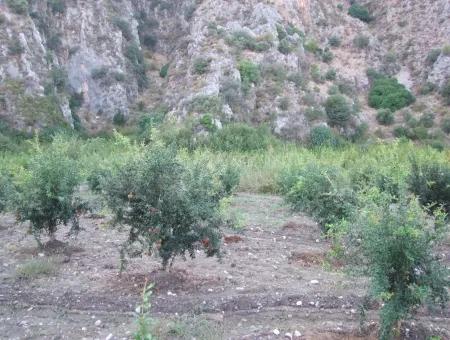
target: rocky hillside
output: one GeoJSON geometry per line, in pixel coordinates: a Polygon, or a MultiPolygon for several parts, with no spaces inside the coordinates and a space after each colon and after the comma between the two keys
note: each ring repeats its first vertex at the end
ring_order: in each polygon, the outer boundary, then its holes
{"type": "Polygon", "coordinates": [[[413,0],[360,1],[370,12],[370,20],[361,20],[348,14],[350,3],[345,0],[99,0],[0,0],[0,119],[15,128],[24,130],[66,124],[96,132],[127,120],[132,121],[142,112],[163,111],[172,116],[219,125],[234,120],[269,124],[275,132],[290,138],[304,139],[313,126],[326,124],[325,101],[330,94],[343,93],[352,105],[354,114],[345,133],[354,133],[365,121],[371,130],[383,137],[389,136],[393,128],[381,127],[375,118],[377,111],[367,106],[367,95],[370,85],[366,72],[369,68],[396,78],[418,98],[410,111],[396,117],[397,124],[402,124],[402,117],[429,113],[440,122],[449,111],[439,93],[450,77],[450,3],[446,0],[421,1],[413,0]]]}

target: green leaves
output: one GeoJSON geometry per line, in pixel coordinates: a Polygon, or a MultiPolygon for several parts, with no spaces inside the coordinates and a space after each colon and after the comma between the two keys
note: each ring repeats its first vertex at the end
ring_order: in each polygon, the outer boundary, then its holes
{"type": "Polygon", "coordinates": [[[230,152],[234,151],[239,152],[248,152],[268,149],[267,148],[272,144],[274,144],[275,140],[269,129],[265,126],[262,126],[255,128],[249,126],[241,123],[231,123],[233,124],[228,124],[211,136],[208,146],[217,151],[226,151],[230,152]]]}
{"type": "Polygon", "coordinates": [[[348,13],[349,15],[362,21],[367,23],[373,20],[373,18],[370,13],[368,9],[365,7],[357,4],[353,4],[349,9],[348,13]]]}
{"type": "Polygon", "coordinates": [[[448,213],[450,212],[450,167],[444,164],[434,163],[420,164],[415,160],[412,161],[411,173],[408,179],[409,189],[418,196],[421,203],[425,206],[431,207],[434,210],[441,207],[441,208],[448,213]]]}
{"type": "Polygon", "coordinates": [[[247,94],[252,84],[257,84],[260,80],[261,76],[259,66],[255,64],[249,60],[243,60],[239,63],[238,68],[240,73],[243,90],[247,94]]]}
{"type": "Polygon", "coordinates": [[[57,139],[45,151],[37,150],[36,154],[31,160],[28,172],[24,180],[17,186],[19,191],[16,209],[20,221],[30,221],[32,232],[37,236],[43,231],[48,232],[51,236],[55,233],[58,225],[72,222],[73,227],[78,227],[78,216],[79,210],[83,204],[74,196],[81,179],[78,170],[77,162],[68,156],[70,150],[66,149],[70,146],[57,139]]]}
{"type": "Polygon", "coordinates": [[[446,196],[450,181],[449,169],[442,161],[436,164],[435,156],[422,155],[420,166],[415,163],[410,169],[407,154],[401,162],[401,153],[397,153],[389,162],[386,156],[390,153],[387,149],[370,159],[361,154],[359,149],[352,157],[330,162],[330,158],[337,158],[340,152],[322,149],[317,152],[312,163],[303,164],[308,157],[281,174],[279,181],[280,191],[294,208],[307,213],[323,226],[333,245],[331,256],[336,256],[348,263],[355,273],[368,276],[372,283],[371,295],[384,303],[380,313],[380,339],[391,340],[400,321],[410,316],[416,308],[426,303],[443,306],[448,302],[449,273],[435,252],[437,244],[445,238],[448,226],[444,209],[448,208],[446,196]],[[419,196],[413,197],[408,189],[419,196]]]}
{"type": "Polygon", "coordinates": [[[319,166],[315,164],[311,164],[296,173],[290,174],[286,174],[281,179],[280,186],[285,189],[286,200],[296,209],[306,212],[312,216],[326,229],[329,225],[350,217],[356,205],[356,197],[350,184],[348,177],[336,167],[331,167],[319,166]]]}
{"type": "Polygon", "coordinates": [[[346,126],[351,116],[351,108],[347,100],[344,96],[340,95],[333,95],[327,98],[325,103],[325,107],[328,118],[329,124],[336,126],[346,126]]]}
{"type": "Polygon", "coordinates": [[[395,78],[391,78],[379,75],[373,79],[372,85],[369,94],[369,105],[374,108],[381,109],[390,109],[391,111],[395,111],[412,104],[415,100],[414,96],[401,84],[395,78]]]}
{"type": "Polygon", "coordinates": [[[124,246],[124,251],[129,254],[137,248],[136,254],[140,254],[145,251],[152,252],[155,246],[162,259],[163,268],[178,255],[185,257],[186,253],[193,258],[198,247],[202,248],[208,256],[219,255],[220,237],[219,228],[222,224],[219,212],[220,201],[236,185],[228,174],[222,177],[203,163],[198,163],[189,168],[183,165],[178,161],[176,151],[170,148],[155,147],[126,165],[119,167],[114,175],[109,180],[105,187],[105,195],[118,223],[130,226],[129,237],[124,246]]]}
{"type": "Polygon", "coordinates": [[[359,211],[352,222],[351,235],[347,245],[354,250],[355,254],[362,254],[359,265],[366,264],[368,273],[372,280],[373,294],[384,301],[384,306],[380,312],[381,322],[380,339],[391,339],[394,328],[399,320],[404,318],[417,307],[426,302],[443,304],[448,301],[448,295],[445,288],[450,285],[447,278],[448,272],[433,253],[433,247],[443,234],[441,215],[431,218],[423,210],[418,200],[403,195],[397,204],[392,204],[389,198],[373,203],[359,211]]]}
{"type": "Polygon", "coordinates": [[[148,284],[146,282],[143,289],[142,296],[142,301],[141,305],[137,309],[137,320],[138,328],[134,336],[134,340],[151,340],[155,339],[151,334],[151,328],[152,320],[149,315],[150,314],[151,306],[150,300],[152,295],[152,290],[154,286],[153,284],[148,284]]]}
{"type": "Polygon", "coordinates": [[[0,172],[0,213],[5,211],[10,207],[11,203],[14,199],[15,191],[13,186],[11,177],[7,174],[1,171],[0,172]]]}

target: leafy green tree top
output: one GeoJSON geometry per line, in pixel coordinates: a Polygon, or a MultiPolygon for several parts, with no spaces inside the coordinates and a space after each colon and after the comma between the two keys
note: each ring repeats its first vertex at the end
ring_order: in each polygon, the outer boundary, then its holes
{"type": "MultiPolygon", "coordinates": [[[[106,185],[105,194],[109,205],[113,211],[116,222],[130,227],[128,239],[122,250],[122,260],[127,255],[140,254],[144,251],[152,252],[155,247],[161,257],[164,269],[178,255],[185,257],[186,253],[194,258],[196,249],[201,246],[208,256],[219,255],[220,242],[221,238],[219,228],[222,224],[219,209],[221,199],[231,191],[236,184],[224,183],[223,177],[218,176],[205,165],[201,164],[188,168],[179,162],[175,150],[157,147],[148,151],[143,155],[126,165],[119,168],[106,185]]],[[[229,178],[225,172],[225,177],[229,178]]]]}
{"type": "Polygon", "coordinates": [[[317,220],[326,231],[329,225],[350,217],[355,209],[356,205],[356,197],[348,177],[345,172],[334,166],[323,166],[312,163],[299,170],[293,169],[284,173],[280,176],[279,183],[281,190],[285,195],[287,202],[291,204],[294,209],[303,211],[309,214],[317,220]]]}
{"type": "Polygon", "coordinates": [[[378,75],[373,79],[371,88],[369,94],[369,105],[374,108],[381,109],[388,109],[395,111],[405,107],[411,104],[415,101],[415,97],[407,90],[405,86],[399,83],[396,79],[378,75]]]}
{"type": "Polygon", "coordinates": [[[325,103],[325,107],[329,122],[331,125],[346,126],[351,117],[352,110],[350,105],[345,97],[339,94],[328,97],[325,103]]]}
{"type": "Polygon", "coordinates": [[[80,178],[77,163],[74,159],[69,158],[67,154],[67,149],[57,142],[55,142],[44,151],[38,149],[36,154],[32,159],[25,177],[18,185],[19,192],[16,209],[19,221],[30,221],[31,225],[31,230],[36,237],[44,230],[53,238],[59,224],[67,224],[71,221],[73,230],[78,230],[78,217],[83,207],[76,195],[76,190],[80,182],[80,178]]]}
{"type": "Polygon", "coordinates": [[[353,4],[349,9],[348,13],[349,15],[362,21],[367,23],[373,20],[373,18],[367,8],[358,4],[353,4]]]}

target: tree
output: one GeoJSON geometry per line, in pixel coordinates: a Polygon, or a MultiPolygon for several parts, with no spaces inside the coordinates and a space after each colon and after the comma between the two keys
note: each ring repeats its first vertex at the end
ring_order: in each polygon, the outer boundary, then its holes
{"type": "Polygon", "coordinates": [[[78,231],[79,227],[79,215],[85,207],[75,195],[76,190],[80,182],[80,177],[76,161],[67,156],[67,150],[56,141],[44,151],[38,149],[36,154],[31,160],[28,171],[25,177],[18,187],[19,192],[16,207],[18,219],[21,221],[30,221],[30,225],[31,231],[40,245],[41,245],[39,237],[42,231],[47,232],[51,238],[53,238],[59,224],[67,225],[70,221],[72,225],[72,231],[78,231]]]}
{"type": "Polygon", "coordinates": [[[225,188],[216,172],[209,170],[206,164],[198,164],[190,168],[183,165],[177,159],[176,150],[169,148],[156,147],[149,150],[142,156],[119,168],[105,186],[105,195],[108,203],[114,214],[116,223],[130,227],[128,238],[121,250],[122,264],[124,264],[126,255],[139,255],[145,252],[151,253],[156,248],[161,257],[164,270],[178,255],[185,257],[187,252],[191,258],[195,258],[195,250],[200,247],[209,256],[219,255],[221,234],[218,228],[223,224],[219,212],[219,202],[230,191],[229,187],[225,188]]]}
{"type": "Polygon", "coordinates": [[[408,317],[420,306],[427,302],[431,304],[438,304],[443,308],[449,299],[446,287],[449,287],[448,270],[439,262],[438,257],[434,255],[433,250],[445,231],[444,213],[437,211],[431,219],[420,205],[416,198],[409,198],[402,195],[398,203],[392,204],[391,199],[381,199],[381,203],[372,203],[359,211],[351,227],[355,234],[350,243],[360,245],[355,248],[363,255],[363,261],[367,266],[367,273],[371,278],[373,295],[382,300],[383,306],[380,312],[380,339],[385,340],[392,339],[395,331],[399,332],[399,322],[408,317]]]}
{"type": "Polygon", "coordinates": [[[369,10],[365,7],[357,4],[353,4],[349,9],[348,13],[349,15],[362,21],[367,23],[373,20],[373,18],[370,14],[369,10]]]}
{"type": "Polygon", "coordinates": [[[303,169],[295,169],[285,173],[280,177],[279,184],[282,192],[285,196],[287,202],[296,210],[302,211],[307,213],[320,223],[324,230],[327,231],[330,225],[350,217],[355,209],[357,203],[355,193],[351,185],[349,177],[337,167],[327,166],[323,166],[313,163],[308,165],[303,169]]]}
{"type": "Polygon", "coordinates": [[[341,95],[332,95],[326,100],[325,107],[329,122],[332,125],[345,126],[348,122],[351,116],[351,108],[345,97],[341,95]]]}
{"type": "Polygon", "coordinates": [[[395,111],[412,104],[415,100],[414,96],[401,84],[395,78],[391,78],[380,75],[376,75],[372,82],[372,85],[369,94],[369,105],[374,108],[381,109],[390,109],[391,111],[395,111]]]}

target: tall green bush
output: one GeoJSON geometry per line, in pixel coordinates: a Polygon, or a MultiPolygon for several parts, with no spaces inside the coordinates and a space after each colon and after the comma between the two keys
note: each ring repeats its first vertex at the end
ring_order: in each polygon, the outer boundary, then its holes
{"type": "Polygon", "coordinates": [[[389,200],[380,199],[381,203],[371,203],[355,215],[356,219],[350,223],[349,227],[355,235],[351,239],[349,247],[357,245],[355,255],[362,254],[362,260],[359,264],[365,264],[367,271],[372,283],[372,294],[383,302],[380,312],[380,324],[379,339],[384,340],[393,339],[400,331],[400,322],[411,315],[418,307],[426,303],[438,304],[443,308],[448,300],[448,294],[446,289],[449,285],[448,276],[449,272],[434,253],[435,246],[443,236],[445,224],[442,213],[437,214],[435,218],[430,218],[422,209],[417,200],[405,198],[402,194],[400,202],[394,204],[389,200]]]}
{"type": "Polygon", "coordinates": [[[226,194],[224,187],[217,174],[210,170],[206,164],[197,164],[188,168],[179,161],[175,150],[156,147],[149,150],[144,154],[118,169],[108,182],[104,190],[107,201],[114,214],[116,223],[130,226],[128,238],[122,249],[122,260],[127,255],[134,255],[157,250],[162,259],[162,263],[164,268],[178,256],[184,257],[188,255],[194,259],[197,248],[202,248],[208,256],[219,255],[221,237],[219,229],[222,224],[219,212],[220,201],[226,194]]]}
{"type": "Polygon", "coordinates": [[[369,105],[374,108],[381,109],[388,109],[395,111],[410,105],[415,101],[414,96],[407,90],[405,86],[399,83],[396,79],[378,75],[373,79],[370,91],[369,92],[369,105]]]}
{"type": "Polygon", "coordinates": [[[310,164],[303,169],[298,170],[292,169],[282,173],[279,181],[279,185],[287,200],[295,209],[303,211],[309,214],[313,217],[326,229],[330,225],[350,217],[354,210],[357,202],[356,197],[348,177],[342,170],[336,167],[328,167],[315,164],[310,164]]]}
{"type": "Polygon", "coordinates": [[[329,127],[325,126],[317,126],[313,128],[312,127],[309,138],[309,142],[312,147],[324,147],[326,146],[331,147],[335,147],[339,145],[340,141],[334,133],[329,127]]]}
{"type": "Polygon", "coordinates": [[[138,129],[138,137],[145,142],[150,142],[152,135],[152,130],[158,126],[158,125],[162,124],[165,118],[166,112],[163,110],[156,110],[153,112],[143,114],[139,117],[137,125],[138,129]]]}
{"type": "Polygon", "coordinates": [[[349,15],[362,21],[367,23],[373,20],[373,18],[367,8],[361,5],[357,4],[352,4],[349,9],[348,13],[349,15]]]}
{"type": "Polygon", "coordinates": [[[245,31],[236,31],[229,35],[226,40],[228,44],[236,47],[240,49],[240,50],[247,49],[252,51],[261,52],[265,51],[271,48],[273,44],[273,37],[271,36],[254,37],[245,31]]]}
{"type": "Polygon", "coordinates": [[[37,150],[36,154],[31,160],[28,171],[25,177],[18,187],[19,193],[16,209],[19,221],[30,221],[30,225],[31,231],[40,245],[39,236],[42,232],[47,232],[52,239],[59,225],[71,223],[73,231],[77,231],[79,227],[78,220],[79,215],[84,208],[84,206],[76,196],[76,191],[81,179],[79,174],[77,162],[68,156],[68,147],[67,142],[63,142],[57,138],[52,145],[45,150],[37,150]]]}
{"type": "Polygon", "coordinates": [[[247,92],[252,84],[256,84],[259,82],[261,75],[259,65],[255,64],[249,60],[242,60],[238,65],[239,73],[240,71],[241,80],[244,91],[245,92],[247,92]]]}
{"type": "Polygon", "coordinates": [[[328,97],[325,103],[325,108],[328,118],[329,123],[334,126],[346,126],[351,117],[352,110],[350,105],[345,97],[338,94],[328,97]]]}
{"type": "Polygon", "coordinates": [[[161,78],[166,78],[168,74],[170,66],[170,63],[168,63],[164,65],[163,66],[160,70],[160,74],[159,72],[161,78]]]}
{"type": "Polygon", "coordinates": [[[219,116],[222,112],[223,104],[221,98],[213,95],[202,95],[194,98],[192,100],[189,104],[189,111],[195,113],[205,115],[209,115],[213,117],[219,116]]]}
{"type": "Polygon", "coordinates": [[[127,120],[127,118],[123,112],[119,110],[114,114],[112,121],[115,126],[123,126],[126,124],[127,120]]]}

